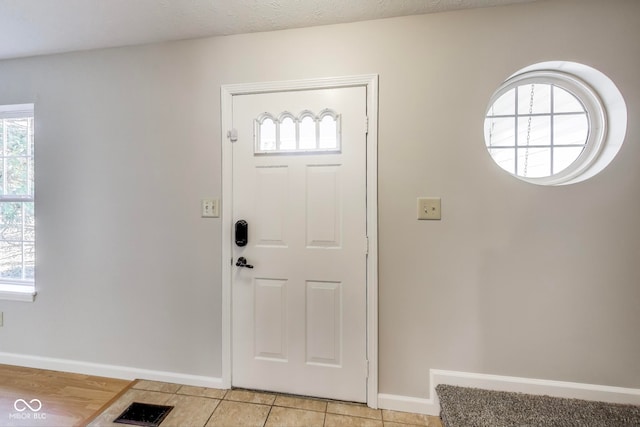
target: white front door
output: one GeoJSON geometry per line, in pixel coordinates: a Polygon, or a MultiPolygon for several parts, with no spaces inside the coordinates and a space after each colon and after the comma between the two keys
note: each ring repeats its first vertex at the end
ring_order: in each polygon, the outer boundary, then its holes
{"type": "Polygon", "coordinates": [[[232,386],[362,402],[367,401],[367,298],[366,123],[366,87],[354,87],[276,92],[232,96],[232,120],[237,139],[232,145],[233,190],[232,223],[244,219],[248,225],[248,240],[246,246],[237,246],[233,233],[231,299],[232,386]]]}

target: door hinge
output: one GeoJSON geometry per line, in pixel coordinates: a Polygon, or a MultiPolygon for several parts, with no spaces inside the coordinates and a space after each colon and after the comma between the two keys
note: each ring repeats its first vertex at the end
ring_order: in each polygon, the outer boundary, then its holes
{"type": "Polygon", "coordinates": [[[369,367],[370,365],[369,360],[365,360],[365,372],[366,378],[369,378],[369,367]]]}
{"type": "Polygon", "coordinates": [[[368,255],[369,253],[369,238],[367,237],[365,237],[365,247],[364,245],[365,251],[365,255],[368,255]]]}
{"type": "Polygon", "coordinates": [[[369,120],[368,116],[365,116],[365,134],[368,134],[369,130],[369,120]]]}
{"type": "Polygon", "coordinates": [[[230,140],[233,143],[237,141],[238,139],[238,133],[236,128],[232,129],[227,132],[227,136],[230,140]]]}

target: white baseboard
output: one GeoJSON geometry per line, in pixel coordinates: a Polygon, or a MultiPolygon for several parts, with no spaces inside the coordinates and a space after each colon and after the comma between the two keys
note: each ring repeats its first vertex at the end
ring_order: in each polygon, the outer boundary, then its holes
{"type": "Polygon", "coordinates": [[[34,368],[58,371],[129,380],[143,379],[203,387],[216,388],[223,388],[223,382],[221,378],[152,370],[71,360],[0,352],[0,364],[11,365],[34,368]]]}
{"type": "Polygon", "coordinates": [[[438,405],[434,403],[433,399],[428,399],[386,394],[378,394],[378,408],[397,411],[433,415],[439,415],[440,410],[438,405]]]}
{"type": "Polygon", "coordinates": [[[378,394],[378,406],[384,409],[433,415],[437,416],[440,412],[440,403],[434,388],[439,384],[444,384],[485,389],[490,390],[526,393],[536,395],[546,395],[555,397],[570,398],[613,403],[640,405],[640,389],[627,388],[588,384],[493,375],[430,369],[430,395],[429,399],[386,394],[378,394]]]}

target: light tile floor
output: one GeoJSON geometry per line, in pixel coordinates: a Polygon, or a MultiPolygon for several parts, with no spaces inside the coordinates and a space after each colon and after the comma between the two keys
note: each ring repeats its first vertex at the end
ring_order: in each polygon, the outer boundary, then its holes
{"type": "Polygon", "coordinates": [[[401,427],[414,426],[443,427],[438,417],[385,410],[374,410],[364,405],[325,400],[236,389],[232,390],[220,390],[141,380],[139,381],[89,424],[89,426],[124,426],[113,422],[132,402],[136,402],[174,406],[174,408],[161,424],[161,427],[179,426],[200,427],[243,427],[247,426],[266,427],[346,427],[354,426],[373,427],[401,427]]]}

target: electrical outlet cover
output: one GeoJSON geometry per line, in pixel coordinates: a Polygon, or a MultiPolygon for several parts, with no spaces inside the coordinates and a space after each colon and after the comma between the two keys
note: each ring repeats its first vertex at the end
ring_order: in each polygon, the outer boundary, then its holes
{"type": "Polygon", "coordinates": [[[423,197],[417,199],[417,219],[422,220],[441,220],[441,198],[423,197]]]}

